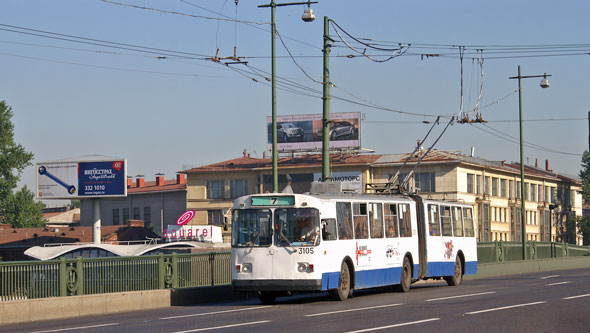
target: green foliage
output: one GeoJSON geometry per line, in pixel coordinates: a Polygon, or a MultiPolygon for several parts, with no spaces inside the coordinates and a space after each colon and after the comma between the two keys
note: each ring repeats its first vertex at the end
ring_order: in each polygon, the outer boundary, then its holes
{"type": "Polygon", "coordinates": [[[578,230],[578,234],[582,235],[583,239],[583,244],[585,245],[589,245],[590,243],[590,216],[585,216],[587,217],[577,217],[576,225],[577,225],[578,230]]]}
{"type": "Polygon", "coordinates": [[[34,194],[25,187],[17,192],[13,193],[21,176],[22,172],[27,166],[32,165],[33,154],[26,151],[23,146],[14,142],[14,126],[11,120],[13,115],[12,108],[5,103],[5,101],[0,101],[0,213],[3,223],[8,223],[15,227],[38,226],[43,225],[42,212],[43,204],[34,202],[34,194]]]}
{"type": "Polygon", "coordinates": [[[590,203],[590,151],[585,151],[582,157],[582,165],[581,163],[582,168],[580,171],[579,176],[581,179],[583,184],[582,187],[582,192],[583,198],[585,203],[590,203]]]}
{"type": "Polygon", "coordinates": [[[43,203],[34,201],[34,193],[29,190],[26,185],[25,186],[15,193],[15,194],[8,197],[4,204],[5,210],[5,220],[11,224],[15,228],[37,227],[41,227],[45,224],[42,213],[44,207],[43,203]]]}
{"type": "Polygon", "coordinates": [[[72,209],[76,208],[80,208],[80,200],[70,200],[70,208],[72,209]]]}

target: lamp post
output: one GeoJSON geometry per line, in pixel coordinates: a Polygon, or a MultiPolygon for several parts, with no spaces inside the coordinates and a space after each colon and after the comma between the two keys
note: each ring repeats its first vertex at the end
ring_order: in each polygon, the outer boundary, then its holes
{"type": "Polygon", "coordinates": [[[542,78],[540,85],[543,88],[548,88],[549,84],[547,77],[552,76],[548,74],[539,75],[535,75],[521,76],[521,68],[519,64],[518,69],[518,76],[513,77],[509,77],[509,79],[518,79],[519,105],[519,114],[520,140],[519,138],[520,146],[520,168],[521,190],[521,219],[522,241],[522,256],[523,260],[526,260],[526,222],[525,199],[525,189],[524,166],[523,161],[524,157],[523,148],[523,134],[522,111],[522,98],[521,79],[530,78],[542,78]]]}
{"type": "Polygon", "coordinates": [[[276,66],[275,43],[276,38],[275,11],[276,7],[295,5],[308,5],[308,8],[304,12],[302,19],[307,22],[313,21],[315,17],[309,6],[318,2],[316,1],[282,3],[278,4],[273,0],[271,0],[269,4],[257,6],[260,8],[264,8],[271,7],[271,84],[272,116],[271,114],[272,122],[272,163],[273,185],[273,192],[278,192],[278,161],[277,138],[277,121],[276,119],[277,115],[276,92],[276,66]]]}

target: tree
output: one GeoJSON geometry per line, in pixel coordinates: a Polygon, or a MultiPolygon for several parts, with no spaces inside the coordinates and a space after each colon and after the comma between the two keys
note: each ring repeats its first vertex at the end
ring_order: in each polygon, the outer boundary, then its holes
{"type": "Polygon", "coordinates": [[[22,227],[39,225],[42,220],[41,212],[42,204],[36,204],[34,201],[34,196],[26,187],[15,193],[14,192],[23,170],[28,166],[32,164],[33,154],[26,151],[23,146],[14,142],[14,126],[11,120],[13,115],[12,108],[5,103],[5,101],[0,101],[0,216],[3,216],[3,222],[12,224],[14,228],[17,224],[22,227]],[[18,218],[18,222],[11,219],[18,218]],[[32,219],[23,218],[26,216],[32,219]]]}
{"type": "MultiPolygon", "coordinates": [[[[584,203],[590,203],[590,151],[585,151],[582,157],[582,168],[580,171],[579,176],[582,181],[582,194],[584,203]]],[[[590,217],[586,216],[577,219],[576,223],[578,230],[578,234],[583,235],[583,245],[590,245],[590,217]]]]}
{"type": "Polygon", "coordinates": [[[34,227],[42,227],[45,223],[43,218],[42,209],[45,207],[43,203],[34,201],[34,193],[29,190],[26,185],[25,186],[9,197],[4,204],[5,206],[5,219],[11,224],[13,228],[34,227]]]}

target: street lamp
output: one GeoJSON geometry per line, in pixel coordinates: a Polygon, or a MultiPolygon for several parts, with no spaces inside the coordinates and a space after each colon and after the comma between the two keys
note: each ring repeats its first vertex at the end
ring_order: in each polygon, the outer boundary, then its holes
{"type": "Polygon", "coordinates": [[[295,5],[308,5],[308,9],[304,11],[302,19],[307,22],[311,22],[315,17],[312,10],[309,8],[311,4],[317,3],[317,1],[282,3],[278,4],[273,0],[269,4],[257,6],[261,8],[271,7],[271,70],[272,112],[272,162],[273,184],[273,192],[278,192],[278,159],[277,136],[277,123],[276,116],[277,118],[276,97],[276,66],[275,43],[276,36],[275,15],[275,11],[276,7],[295,5]]]}
{"type": "Polygon", "coordinates": [[[547,79],[550,75],[545,73],[542,75],[535,75],[521,76],[521,68],[519,64],[518,69],[518,76],[513,77],[509,77],[509,79],[518,79],[519,105],[520,144],[520,162],[521,194],[521,219],[522,241],[522,254],[523,260],[526,260],[526,222],[525,199],[525,191],[524,166],[523,161],[524,157],[523,150],[523,134],[522,111],[522,98],[521,79],[528,78],[543,78],[540,83],[541,88],[549,88],[549,83],[547,79]]]}

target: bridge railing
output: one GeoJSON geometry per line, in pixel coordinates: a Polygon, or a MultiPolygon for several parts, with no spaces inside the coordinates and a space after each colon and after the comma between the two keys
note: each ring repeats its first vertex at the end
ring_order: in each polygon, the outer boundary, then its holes
{"type": "Polygon", "coordinates": [[[220,253],[179,254],[133,257],[118,257],[41,261],[0,262],[0,301],[92,294],[172,288],[224,285],[231,283],[230,260],[230,252],[220,253]]]}
{"type": "MultiPolygon", "coordinates": [[[[0,301],[118,292],[174,288],[226,285],[231,283],[230,252],[218,252],[216,253],[179,254],[132,257],[117,257],[40,261],[0,262],[0,301]]],[[[479,263],[495,263],[522,260],[522,242],[479,242],[477,251],[479,263]]],[[[527,259],[538,259],[590,255],[590,247],[559,243],[531,242],[526,243],[527,259]]]]}

